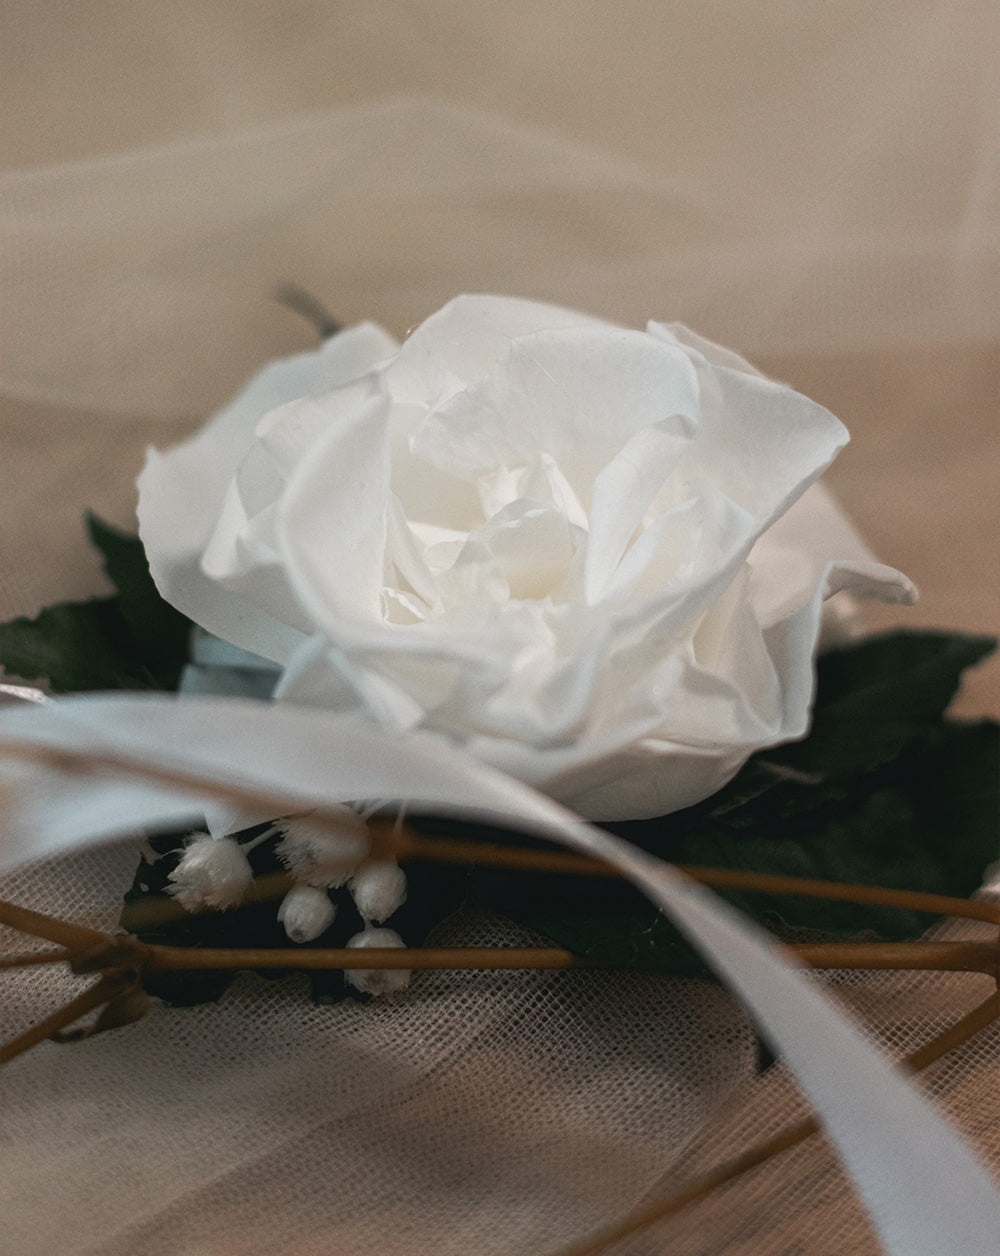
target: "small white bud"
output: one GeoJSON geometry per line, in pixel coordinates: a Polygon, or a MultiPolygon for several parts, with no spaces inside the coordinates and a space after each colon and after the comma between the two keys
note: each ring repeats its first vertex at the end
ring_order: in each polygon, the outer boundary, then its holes
{"type": "Polygon", "coordinates": [[[407,894],[406,875],[398,865],[391,861],[373,861],[362,866],[350,880],[349,887],[358,911],[365,921],[380,923],[388,918],[405,902],[407,894]]]}
{"type": "Polygon", "coordinates": [[[337,914],[335,906],[324,889],[304,884],[295,886],[286,893],[278,910],[277,919],[284,926],[286,934],[293,942],[300,943],[308,942],[318,937],[328,929],[337,914]]]}
{"type": "Polygon", "coordinates": [[[194,833],[191,838],[177,866],[169,876],[168,890],[189,912],[204,907],[224,909],[237,905],[253,878],[252,870],[244,852],[238,843],[228,838],[214,838],[206,833],[194,833]]]}
{"type": "MultiPolygon", "coordinates": [[[[367,835],[346,823],[344,829],[335,831],[315,824],[306,819],[291,819],[280,822],[285,835],[275,851],[285,865],[296,877],[313,885],[334,888],[341,886],[367,856],[370,845],[367,835]]],[[[345,810],[345,816],[349,815],[356,827],[357,817],[345,810]]]]}
{"type": "MultiPolygon", "coordinates": [[[[407,988],[412,974],[410,969],[349,969],[345,971],[345,980],[360,991],[374,996],[399,992],[407,988]]],[[[365,947],[380,948],[397,947],[405,949],[405,945],[398,934],[389,929],[368,927],[347,941],[347,947],[365,947]]]]}

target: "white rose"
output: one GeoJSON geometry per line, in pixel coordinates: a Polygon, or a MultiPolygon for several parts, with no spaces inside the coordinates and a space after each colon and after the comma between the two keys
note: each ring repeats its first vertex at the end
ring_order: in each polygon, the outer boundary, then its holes
{"type": "Polygon", "coordinates": [[[596,820],[651,816],[690,805],[722,787],[754,750],[800,736],[807,730],[822,599],[844,588],[906,601],[913,592],[905,577],[876,563],[815,481],[848,439],[844,427],[826,410],[681,327],[650,322],[645,332],[623,329],[562,309],[511,299],[468,295],[452,302],[416,329],[401,346],[370,323],[335,336],[316,352],[273,363],[194,439],[163,455],[152,451],[140,481],[140,530],[160,592],[206,630],[281,667],[276,699],[362,712],[384,727],[429,729],[596,820]]]}

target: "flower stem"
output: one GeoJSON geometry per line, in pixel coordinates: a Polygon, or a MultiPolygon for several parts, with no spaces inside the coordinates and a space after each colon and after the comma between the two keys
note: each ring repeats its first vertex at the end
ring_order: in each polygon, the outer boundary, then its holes
{"type": "Polygon", "coordinates": [[[214,949],[197,947],[183,948],[153,945],[146,968],[161,971],[240,968],[327,969],[427,969],[450,970],[493,969],[561,969],[609,967],[606,963],[578,956],[563,948],[527,947],[442,948],[360,947],[345,948],[261,949],[252,948],[214,949]]]}
{"type": "MultiPolygon", "coordinates": [[[[678,869],[702,884],[716,888],[736,888],[854,902],[864,902],[922,912],[979,920],[1000,925],[1000,903],[894,889],[762,873],[748,870],[685,865],[676,865],[678,869]]],[[[556,850],[536,850],[495,843],[423,837],[406,831],[395,855],[401,861],[412,859],[502,867],[527,871],[609,877],[621,875],[598,859],[556,850]]]]}
{"type": "Polygon", "coordinates": [[[324,341],[342,329],[317,298],[298,285],[290,282],[286,282],[279,285],[274,291],[275,299],[303,317],[312,324],[324,341]]]}
{"type": "MultiPolygon", "coordinates": [[[[554,947],[365,948],[337,948],[291,949],[175,947],[152,944],[144,964],[147,969],[161,971],[242,968],[349,969],[418,969],[451,970],[611,968],[613,964],[579,956],[568,950],[554,947]]],[[[787,948],[805,965],[819,969],[911,970],[975,972],[993,976],[997,975],[1000,947],[994,942],[941,942],[794,944],[787,948]]]]}
{"type": "Polygon", "coordinates": [[[0,957],[0,970],[13,969],[62,962],[70,959],[73,952],[67,949],[53,951],[48,950],[13,954],[0,957]]]}
{"type": "Polygon", "coordinates": [[[101,1006],[125,991],[135,980],[134,975],[125,976],[116,973],[103,975],[100,980],[69,1003],[17,1037],[0,1046],[0,1064],[5,1064],[34,1046],[40,1043],[94,1009],[101,1006]]]}
{"type": "Polygon", "coordinates": [[[73,949],[89,948],[109,941],[112,936],[106,933],[59,919],[7,902],[0,902],[0,923],[26,934],[43,938],[58,945],[73,949]]]}

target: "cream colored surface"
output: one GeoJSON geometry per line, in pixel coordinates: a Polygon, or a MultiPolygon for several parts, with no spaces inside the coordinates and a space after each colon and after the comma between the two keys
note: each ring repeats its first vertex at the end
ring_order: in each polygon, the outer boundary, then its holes
{"type": "MultiPolygon", "coordinates": [[[[1000,324],[1000,13],[994,3],[893,0],[882,3],[513,0],[509,3],[205,0],[5,0],[0,6],[4,125],[0,187],[0,615],[103,588],[79,522],[85,506],[127,525],[143,448],[188,432],[263,358],[310,343],[309,329],[269,297],[283,279],[306,284],[346,321],[373,315],[398,334],[460,290],[491,289],[568,303],[628,322],[678,317],[748,353],[765,369],[831,407],[855,436],[829,480],[880,557],[910,574],[924,594],[914,611],[878,612],[876,619],[990,632],[998,628],[1000,324]]],[[[45,1047],[24,1068],[15,1128],[52,1147],[71,1187],[61,1210],[18,1196],[19,1255],[54,1250],[173,1256],[285,1251],[395,1254],[540,1251],[685,1172],[795,1113],[796,1094],[782,1073],[753,1078],[745,1023],[727,1002],[642,978],[615,987],[574,975],[534,982],[422,982],[419,999],[377,1012],[312,1009],[292,1036],[301,993],[249,980],[220,1008],[167,1013],[67,1057],[45,1047]],[[157,1079],[147,1109],[93,1134],[140,1074],[157,1079]],[[122,1178],[106,1219],[88,1201],[87,1173],[104,1163],[122,1178]],[[291,1180],[317,1182],[317,1155],[349,1186],[349,1203],[291,1189],[291,1180]],[[405,1186],[394,1211],[373,1215],[364,1192],[382,1177],[405,1186]],[[330,1111],[317,1118],[308,1067],[322,1065],[330,1111]],[[364,1119],[353,1119],[352,1085],[368,1087],[364,1119]],[[187,1086],[193,1068],[224,1119],[187,1086]],[[730,1125],[700,1128],[723,1098],[730,1125]],[[456,1228],[454,1208],[471,1196],[476,1207],[456,1228]],[[197,1146],[182,1140],[200,1119],[197,1146]]],[[[873,1253],[873,1241],[823,1147],[792,1159],[629,1252],[873,1253]]],[[[912,982],[848,983],[844,991],[893,1050],[913,1046],[986,991],[975,977],[918,987],[912,982]]],[[[934,1072],[930,1086],[987,1155],[999,1156],[995,1033],[934,1072]]],[[[13,887],[26,901],[90,915],[108,911],[125,870],[105,858],[13,887]]],[[[965,714],[1000,713],[1000,666],[979,668],[959,703],[965,714]]],[[[53,974],[14,1000],[14,1021],[60,997],[53,974]]],[[[512,940],[481,921],[457,936],[512,940]]]]}
{"type": "MultiPolygon", "coordinates": [[[[998,9],[988,3],[670,3],[551,0],[505,4],[309,2],[76,3],[6,0],[0,49],[6,129],[0,157],[8,169],[76,161],[148,145],[278,126],[227,148],[168,159],[45,175],[0,186],[5,310],[0,380],[9,384],[0,434],[5,465],[0,571],[4,613],[32,611],[49,599],[97,587],[77,519],[87,505],[127,523],[149,413],[168,419],[155,438],[170,441],[207,412],[264,357],[308,341],[305,329],[267,299],[273,283],[289,277],[314,288],[345,321],[374,315],[398,333],[459,290],[486,288],[567,301],[631,322],[677,316],[739,348],[843,417],[855,440],[830,479],[882,556],[914,577],[925,596],[908,620],[991,632],[998,625],[998,335],[998,9]],[[316,111],[419,91],[445,106],[399,106],[395,119],[333,127],[316,111]],[[497,111],[502,117],[467,122],[449,104],[497,111]],[[515,121],[552,132],[518,136],[515,121]],[[125,411],[105,436],[105,410],[125,411]],[[282,197],[295,233],[282,232],[282,197]]],[[[971,680],[964,710],[1000,709],[1000,667],[991,663],[971,680]]]]}

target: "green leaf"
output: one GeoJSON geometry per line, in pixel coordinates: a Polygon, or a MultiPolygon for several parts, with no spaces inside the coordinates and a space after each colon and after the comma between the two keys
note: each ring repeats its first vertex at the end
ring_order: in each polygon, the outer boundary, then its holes
{"type": "Polygon", "coordinates": [[[0,626],[0,664],[6,673],[26,680],[47,681],[52,692],[63,693],[121,689],[174,690],[187,657],[191,622],[161,599],[151,579],[140,540],[114,529],[89,515],[88,528],[92,539],[103,554],[105,568],[117,591],[113,597],[52,605],[34,618],[21,617],[0,626]]]}
{"type": "MultiPolygon", "coordinates": [[[[611,830],[671,861],[967,897],[980,885],[986,867],[998,857],[1000,749],[996,722],[961,724],[941,717],[965,669],[992,649],[990,640],[943,633],[892,633],[826,657],[820,664],[814,729],[807,741],[757,755],[728,787],[698,807],[655,820],[606,825],[611,830]]],[[[497,874],[479,869],[473,882],[476,899],[579,953],[627,966],[685,976],[705,971],[700,960],[662,916],[629,887],[568,877],[497,874]]],[[[721,896],[780,935],[832,939],[902,940],[920,936],[932,922],[925,914],[865,905],[727,890],[721,896]]]]}
{"type": "MultiPolygon", "coordinates": [[[[721,827],[692,832],[680,842],[678,861],[965,897],[980,886],[984,869],[997,855],[996,802],[997,725],[986,722],[974,725],[948,724],[914,742],[893,765],[853,783],[836,804],[828,801],[794,825],[761,822],[755,832],[733,832],[721,827]]],[[[755,916],[774,915],[791,927],[819,930],[836,937],[869,932],[889,941],[918,936],[931,923],[925,915],[891,908],[790,897],[738,894],[733,897],[755,916]]]]}
{"type": "Polygon", "coordinates": [[[140,683],[136,673],[137,661],[131,654],[127,628],[119,613],[115,598],[65,603],[45,609],[35,619],[19,618],[0,626],[0,660],[5,672],[27,680],[47,680],[53,692],[60,693],[103,689],[136,688],[140,683]]]}
{"type": "Polygon", "coordinates": [[[174,688],[182,668],[188,659],[191,622],[161,597],[152,578],[143,545],[137,536],[125,533],[105,523],[88,511],[87,526],[92,543],[101,551],[105,572],[116,589],[118,609],[130,633],[134,649],[163,688],[174,688]]]}
{"type": "Polygon", "coordinates": [[[821,774],[825,780],[849,776],[892,760],[920,730],[940,720],[959,687],[962,672],[992,652],[997,644],[992,638],[934,631],[899,631],[868,638],[848,648],[822,656],[817,666],[817,691],[810,736],[804,741],[787,746],[774,756],[763,756],[790,769],[821,774]]]}

